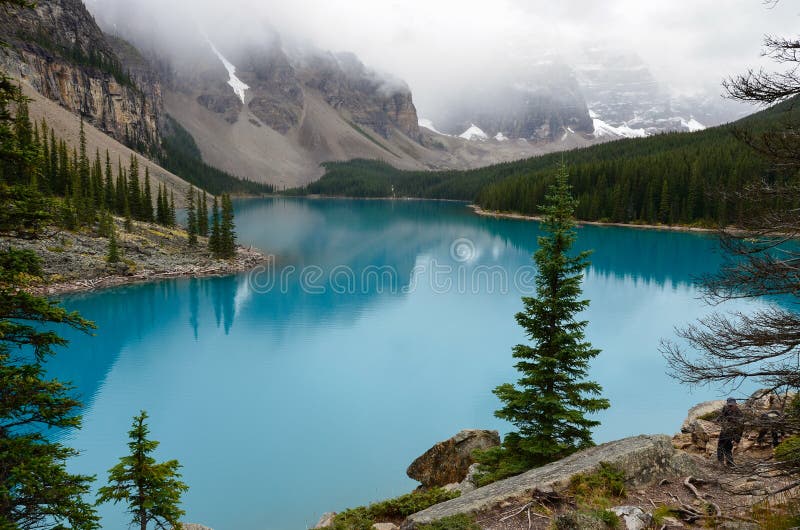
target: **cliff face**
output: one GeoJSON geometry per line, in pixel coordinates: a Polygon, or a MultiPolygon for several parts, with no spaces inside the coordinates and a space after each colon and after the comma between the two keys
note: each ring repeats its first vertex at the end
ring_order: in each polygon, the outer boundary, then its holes
{"type": "Polygon", "coordinates": [[[299,74],[305,85],[319,91],[324,97],[325,101],[335,109],[346,112],[356,124],[371,128],[385,138],[390,138],[393,126],[401,131],[407,136],[417,141],[421,140],[416,109],[413,104],[411,92],[403,82],[383,79],[374,72],[366,68],[353,54],[342,53],[340,54],[317,54],[305,60],[299,74]]]}
{"type": "Polygon", "coordinates": [[[162,105],[160,84],[145,62],[131,46],[121,40],[109,38],[101,31],[81,0],[40,0],[34,8],[8,8],[0,11],[0,38],[13,46],[0,52],[0,61],[5,69],[29,82],[38,92],[74,113],[82,115],[84,119],[115,139],[141,150],[152,149],[160,144],[159,121],[162,105]]]}

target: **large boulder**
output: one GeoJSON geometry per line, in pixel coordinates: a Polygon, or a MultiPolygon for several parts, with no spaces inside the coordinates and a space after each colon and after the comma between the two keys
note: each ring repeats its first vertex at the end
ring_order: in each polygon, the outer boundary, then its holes
{"type": "Polygon", "coordinates": [[[470,465],[474,463],[471,453],[477,449],[483,450],[500,445],[500,437],[497,431],[471,429],[461,431],[449,439],[436,444],[415,460],[407,469],[407,476],[422,483],[422,487],[442,487],[449,484],[462,482],[467,475],[470,465]]]}
{"type": "Polygon", "coordinates": [[[681,427],[681,433],[689,433],[693,432],[693,423],[699,419],[708,419],[709,415],[720,412],[725,404],[725,400],[714,400],[710,401],[702,402],[694,406],[688,411],[687,416],[681,427]]]}
{"type": "Polygon", "coordinates": [[[603,462],[613,465],[624,473],[626,484],[633,486],[643,485],[668,476],[696,474],[697,470],[691,456],[675,450],[668,435],[641,435],[607,443],[581,451],[561,460],[526,472],[520,475],[499,481],[463,494],[459,497],[430,507],[408,517],[401,528],[410,529],[450,516],[463,513],[474,514],[490,510],[506,502],[528,499],[537,494],[562,494],[568,487],[574,475],[595,472],[603,462]]]}

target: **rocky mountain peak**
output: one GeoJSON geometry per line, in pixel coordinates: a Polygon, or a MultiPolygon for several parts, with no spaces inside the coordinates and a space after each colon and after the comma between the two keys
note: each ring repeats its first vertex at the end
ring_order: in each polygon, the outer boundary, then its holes
{"type": "Polygon", "coordinates": [[[3,50],[0,60],[6,70],[27,80],[41,94],[77,114],[119,141],[142,150],[150,150],[160,146],[159,123],[161,104],[161,91],[153,73],[144,63],[132,59],[138,54],[126,49],[129,45],[119,41],[113,43],[101,30],[81,0],[41,0],[32,8],[8,7],[0,12],[0,39],[13,44],[11,49],[3,50]],[[138,64],[137,68],[127,69],[117,53],[117,47],[130,53],[131,64],[138,64]]]}

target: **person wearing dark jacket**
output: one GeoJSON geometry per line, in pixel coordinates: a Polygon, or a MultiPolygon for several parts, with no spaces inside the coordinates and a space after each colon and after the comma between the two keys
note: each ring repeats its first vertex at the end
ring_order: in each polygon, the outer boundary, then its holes
{"type": "Polygon", "coordinates": [[[717,454],[717,459],[721,464],[732,467],[734,465],[733,456],[733,444],[740,442],[743,432],[743,415],[734,398],[728,398],[726,404],[721,411],[717,419],[720,424],[721,429],[718,441],[717,454]]]}

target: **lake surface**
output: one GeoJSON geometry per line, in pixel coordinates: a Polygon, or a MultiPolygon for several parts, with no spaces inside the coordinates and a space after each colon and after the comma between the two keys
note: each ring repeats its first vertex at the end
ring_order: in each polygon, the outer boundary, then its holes
{"type": "MultiPolygon", "coordinates": [[[[236,202],[238,239],[276,255],[274,266],[234,277],[167,281],[68,297],[64,304],[98,323],[96,337],[69,335],[73,342],[51,362],[51,374],[74,382],[85,403],[83,429],[64,440],[84,453],[71,464],[74,471],[98,475],[100,482],[125,451],[131,419],[141,408],[149,411],[152,437],[161,442],[157,457],[179,459],[190,490],[185,496],[186,521],[203,523],[217,530],[288,530],[312,527],[320,514],[408,492],[417,484],[405,476],[405,467],[428,447],[464,428],[509,428],[492,416],[499,403],[490,391],[500,383],[516,380],[510,348],[525,339],[513,316],[521,307],[520,294],[529,294],[537,223],[475,216],[464,204],[412,201],[266,199],[236,202]]],[[[591,376],[601,384],[613,407],[598,416],[597,442],[643,433],[675,433],[692,403],[722,396],[720,389],[687,390],[668,377],[658,347],[660,338],[673,336],[673,328],[709,312],[692,286],[692,277],[716,269],[720,260],[713,237],[700,234],[584,225],[579,231],[578,248],[595,250],[583,289],[589,300],[587,336],[602,352],[593,364],[591,376]]],[[[122,505],[101,507],[104,528],[124,528],[126,519],[122,505]]]]}

